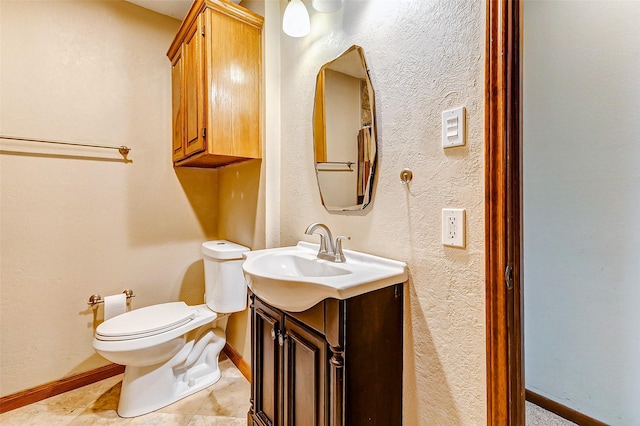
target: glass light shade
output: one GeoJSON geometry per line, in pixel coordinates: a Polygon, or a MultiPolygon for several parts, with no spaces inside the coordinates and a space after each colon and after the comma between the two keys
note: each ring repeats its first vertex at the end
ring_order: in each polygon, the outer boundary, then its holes
{"type": "Polygon", "coordinates": [[[288,35],[292,37],[303,37],[309,34],[310,30],[310,21],[308,12],[301,0],[291,0],[285,10],[283,18],[283,31],[288,35]]]}
{"type": "Polygon", "coordinates": [[[330,13],[335,12],[341,8],[344,0],[313,0],[312,5],[314,9],[320,12],[326,13],[330,13]]]}

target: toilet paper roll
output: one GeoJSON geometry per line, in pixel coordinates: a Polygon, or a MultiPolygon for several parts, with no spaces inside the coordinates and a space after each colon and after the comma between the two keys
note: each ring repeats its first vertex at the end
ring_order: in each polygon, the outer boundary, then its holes
{"type": "Polygon", "coordinates": [[[127,310],[127,299],[125,293],[109,296],[104,297],[104,319],[105,321],[118,315],[125,313],[127,310]]]}

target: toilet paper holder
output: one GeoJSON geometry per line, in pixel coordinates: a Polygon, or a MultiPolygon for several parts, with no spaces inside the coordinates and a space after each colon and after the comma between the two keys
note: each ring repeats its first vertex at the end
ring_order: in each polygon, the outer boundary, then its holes
{"type": "MultiPolygon", "coordinates": [[[[87,304],[92,306],[92,308],[96,308],[98,304],[103,303],[104,303],[104,299],[101,295],[97,294],[92,294],[94,295],[91,295],[87,304]]],[[[125,289],[122,293],[124,293],[125,294],[127,299],[127,304],[131,298],[135,297],[133,291],[129,289],[125,289]]]]}

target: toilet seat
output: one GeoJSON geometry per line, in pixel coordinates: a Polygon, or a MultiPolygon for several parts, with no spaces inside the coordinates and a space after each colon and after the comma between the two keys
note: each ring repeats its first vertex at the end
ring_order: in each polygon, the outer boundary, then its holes
{"type": "Polygon", "coordinates": [[[182,326],[193,320],[196,316],[194,309],[183,302],[171,302],[146,307],[138,309],[119,315],[104,322],[97,327],[95,336],[97,340],[108,341],[118,341],[138,339],[164,333],[182,326]]]}

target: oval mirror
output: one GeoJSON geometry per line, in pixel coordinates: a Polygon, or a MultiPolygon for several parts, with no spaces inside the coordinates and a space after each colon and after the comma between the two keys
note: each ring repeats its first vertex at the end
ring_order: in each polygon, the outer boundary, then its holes
{"type": "Polygon", "coordinates": [[[313,119],[314,137],[315,169],[322,202],[328,211],[350,211],[363,209],[371,203],[377,156],[374,91],[369,76],[363,49],[358,46],[352,46],[336,59],[322,66],[317,76],[313,119]]]}

